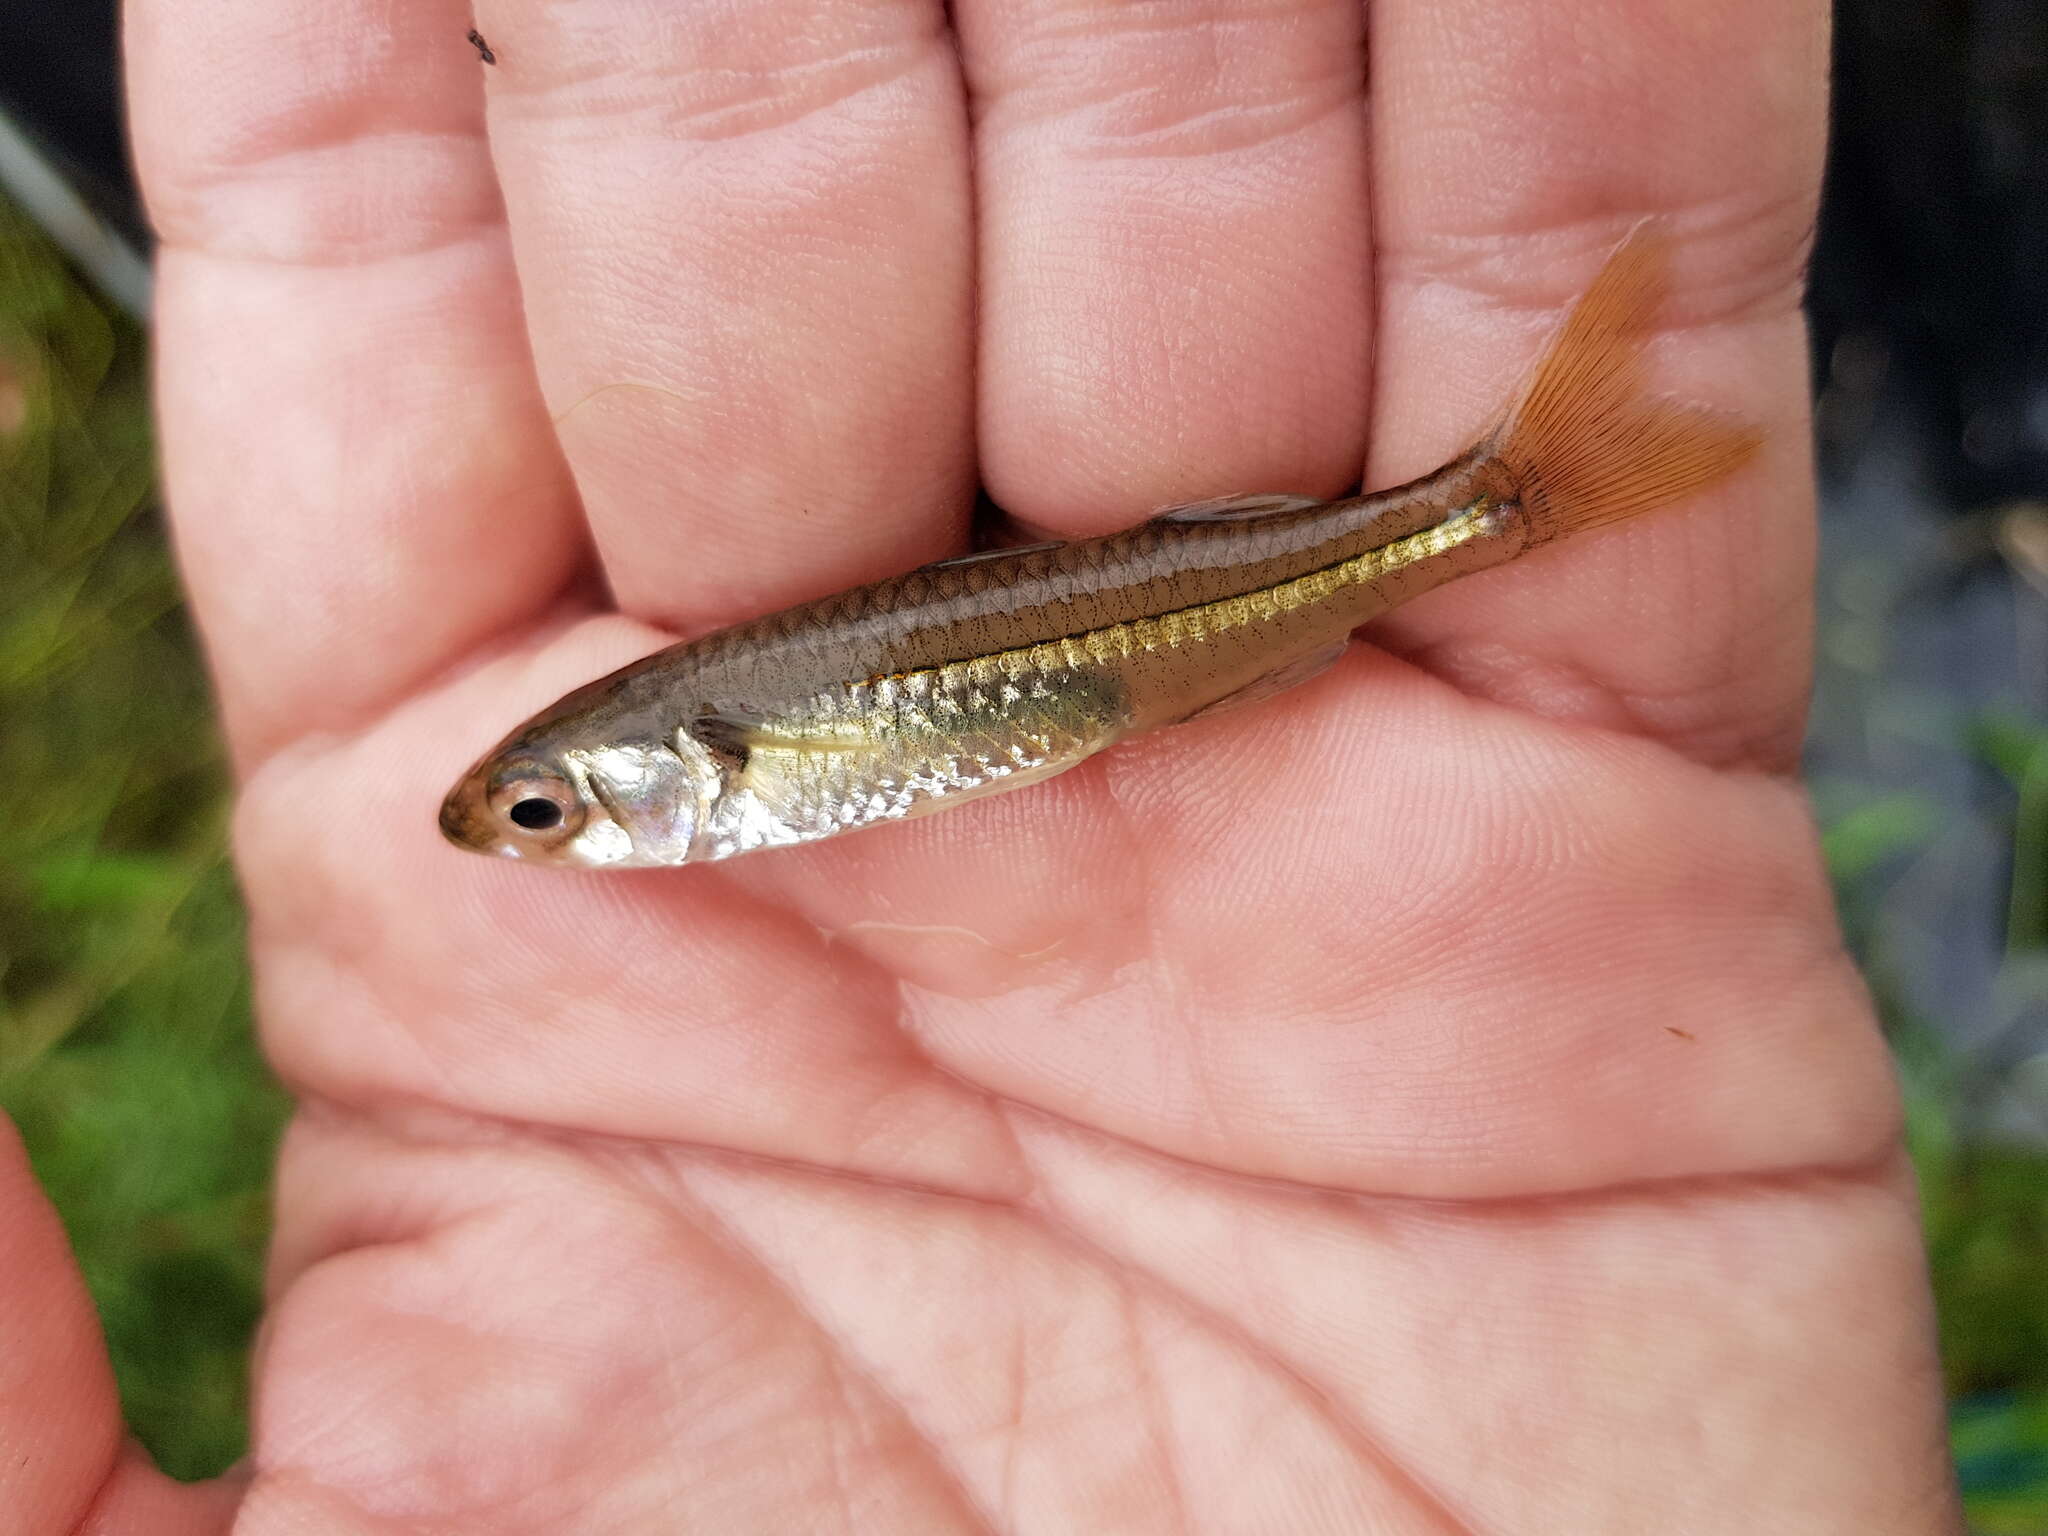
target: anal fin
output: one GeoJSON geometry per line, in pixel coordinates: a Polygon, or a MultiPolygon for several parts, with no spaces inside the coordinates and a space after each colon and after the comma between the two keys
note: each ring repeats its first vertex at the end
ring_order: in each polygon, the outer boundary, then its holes
{"type": "Polygon", "coordinates": [[[1234,691],[1183,717],[1182,723],[1208,718],[1243,706],[1259,703],[1311,680],[1336,663],[1348,651],[1348,638],[1298,658],[1258,677],[1234,691]]]}

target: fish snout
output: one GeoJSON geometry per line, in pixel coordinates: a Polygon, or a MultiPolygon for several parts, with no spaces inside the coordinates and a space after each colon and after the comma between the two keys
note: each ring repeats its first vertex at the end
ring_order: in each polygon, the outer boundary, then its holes
{"type": "Polygon", "coordinates": [[[450,842],[476,852],[493,853],[501,851],[504,835],[489,804],[485,786],[480,776],[471,773],[458,783],[443,801],[439,815],[440,829],[450,842]]]}

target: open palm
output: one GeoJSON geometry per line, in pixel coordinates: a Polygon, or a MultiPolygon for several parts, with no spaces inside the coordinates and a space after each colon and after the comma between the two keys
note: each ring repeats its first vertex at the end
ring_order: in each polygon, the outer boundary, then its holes
{"type": "Polygon", "coordinates": [[[491,0],[492,71],[465,42],[467,0],[132,0],[137,138],[161,231],[161,412],[177,530],[246,784],[239,831],[268,1049],[303,1102],[281,1169],[274,1287],[246,1477],[182,1491],[116,1455],[112,1398],[46,1219],[20,1272],[46,1323],[23,1373],[70,1394],[21,1489],[59,1531],[96,1498],[100,1529],[374,1532],[1919,1532],[1950,1528],[1923,1283],[1884,1050],[1836,937],[1792,765],[1806,683],[1810,515],[1797,292],[1820,150],[1825,8],[1815,0],[957,0],[491,0]],[[1051,534],[1094,533],[1203,494],[1387,484],[1437,465],[1488,426],[1559,311],[1631,222],[1668,215],[1680,252],[1664,380],[1767,425],[1764,463],[1688,507],[1460,585],[1406,609],[1328,676],[1274,704],[1126,746],[1047,786],[825,846],[641,876],[550,875],[445,848],[433,812],[452,775],[521,716],[659,642],[962,549],[976,486],[1051,534]]]}

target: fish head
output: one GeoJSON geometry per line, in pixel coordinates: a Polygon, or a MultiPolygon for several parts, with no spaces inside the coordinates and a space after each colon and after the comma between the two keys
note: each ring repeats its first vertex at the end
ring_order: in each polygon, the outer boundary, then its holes
{"type": "Polygon", "coordinates": [[[465,773],[443,802],[439,824],[450,841],[470,850],[526,862],[572,868],[640,868],[676,865],[687,862],[701,814],[717,787],[715,764],[679,754],[672,740],[614,740],[585,744],[528,732],[500,746],[465,773]]]}

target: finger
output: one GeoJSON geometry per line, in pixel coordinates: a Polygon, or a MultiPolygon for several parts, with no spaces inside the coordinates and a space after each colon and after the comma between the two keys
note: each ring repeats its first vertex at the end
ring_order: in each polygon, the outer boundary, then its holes
{"type": "Polygon", "coordinates": [[[365,0],[227,0],[195,8],[172,0],[134,0],[127,25],[132,108],[142,180],[162,240],[158,286],[159,397],[166,483],[182,558],[240,749],[253,756],[302,731],[347,723],[540,605],[567,579],[580,550],[569,490],[534,388],[487,150],[464,0],[427,0],[396,7],[365,0]]]}
{"type": "Polygon", "coordinates": [[[1321,0],[1202,4],[963,0],[957,9],[966,68],[976,100],[983,315],[981,434],[984,479],[996,501],[1026,520],[1068,534],[1117,527],[1159,503],[1258,488],[1332,493],[1354,478],[1363,446],[1369,309],[1362,50],[1358,6],[1321,0]]]}
{"type": "Polygon", "coordinates": [[[1374,9],[1376,235],[1384,297],[1369,483],[1393,484],[1442,463],[1494,422],[1554,319],[1635,219],[1665,216],[1681,248],[1661,370],[1668,388],[1754,419],[1770,434],[1762,463],[1686,508],[1441,594],[1374,633],[1475,690],[1576,719],[1660,735],[1709,760],[1785,764],[1796,749],[1805,690],[1812,530],[1800,276],[1819,178],[1824,120],[1827,9],[1816,0],[1604,0],[1566,8],[1536,0],[1377,0],[1374,9]]]}
{"type": "Polygon", "coordinates": [[[969,232],[964,107],[937,0],[839,0],[665,8],[608,0],[567,7],[541,0],[494,0],[486,25],[502,61],[492,80],[492,138],[506,192],[540,373],[618,602],[635,616],[696,625],[737,617],[909,565],[956,544],[972,497],[969,232]]]}
{"type": "Polygon", "coordinates": [[[72,1257],[62,1226],[39,1189],[12,1124],[0,1120],[0,1319],[6,1319],[0,1345],[0,1508],[8,1531],[182,1532],[225,1529],[227,1511],[218,1489],[178,1488],[122,1447],[122,1426],[113,1377],[97,1318],[72,1257]]]}
{"type": "Polygon", "coordinates": [[[231,1477],[194,1484],[179,1484],[156,1469],[138,1446],[130,1445],[123,1453],[85,1521],[77,1529],[78,1536],[208,1536],[231,1529],[246,1486],[231,1477]]]}
{"type": "Polygon", "coordinates": [[[112,1467],[119,1449],[121,1428],[112,1375],[98,1323],[72,1259],[61,1225],[39,1190],[12,1124],[0,1122],[0,1315],[10,1319],[6,1347],[0,1350],[0,1447],[0,1504],[30,1529],[69,1530],[79,1522],[112,1467]]]}

